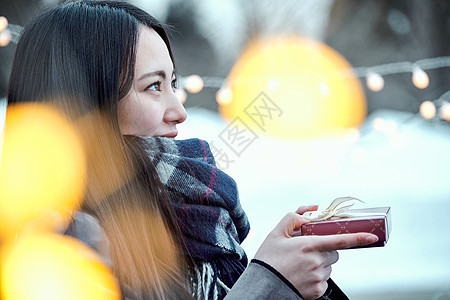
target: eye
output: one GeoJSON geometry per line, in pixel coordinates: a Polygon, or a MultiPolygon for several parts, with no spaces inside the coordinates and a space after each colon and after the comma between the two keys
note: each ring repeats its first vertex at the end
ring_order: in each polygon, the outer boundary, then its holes
{"type": "Polygon", "coordinates": [[[161,83],[162,82],[159,81],[155,82],[146,87],[145,90],[157,91],[161,91],[161,83]]]}
{"type": "Polygon", "coordinates": [[[178,82],[176,77],[172,80],[171,85],[172,89],[174,89],[174,90],[178,88],[178,82]]]}

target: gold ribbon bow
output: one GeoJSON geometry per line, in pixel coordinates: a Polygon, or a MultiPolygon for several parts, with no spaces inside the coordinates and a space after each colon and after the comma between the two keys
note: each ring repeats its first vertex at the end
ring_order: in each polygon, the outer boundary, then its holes
{"type": "Polygon", "coordinates": [[[380,213],[366,212],[368,213],[360,212],[348,212],[346,211],[356,203],[343,206],[344,202],[354,201],[358,201],[364,203],[362,200],[352,197],[339,197],[332,201],[332,202],[328,208],[322,211],[308,211],[303,214],[303,216],[306,216],[314,222],[323,221],[327,220],[333,217],[338,217],[342,218],[351,217],[360,217],[365,216],[380,215],[385,216],[385,213],[380,213]]]}

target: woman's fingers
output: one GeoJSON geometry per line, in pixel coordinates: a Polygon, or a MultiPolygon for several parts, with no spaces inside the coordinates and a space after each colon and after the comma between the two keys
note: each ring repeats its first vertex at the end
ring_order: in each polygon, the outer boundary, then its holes
{"type": "Polygon", "coordinates": [[[323,261],[323,265],[327,267],[328,266],[330,266],[338,261],[339,257],[339,255],[337,251],[330,251],[328,252],[322,252],[323,256],[324,256],[323,261]]]}
{"type": "Polygon", "coordinates": [[[323,281],[327,281],[330,277],[332,272],[332,268],[331,265],[324,268],[324,275],[325,275],[323,279],[323,281]]]}
{"type": "Polygon", "coordinates": [[[319,251],[331,251],[345,249],[360,246],[368,245],[374,243],[379,240],[377,236],[369,233],[355,233],[351,234],[345,234],[322,236],[312,236],[315,240],[315,244],[314,248],[319,251]]]}
{"type": "Polygon", "coordinates": [[[306,212],[309,211],[316,211],[318,209],[318,205],[311,205],[307,206],[300,206],[296,211],[296,213],[301,215],[306,212]]]}
{"type": "MultiPolygon", "coordinates": [[[[318,209],[318,205],[311,205],[307,206],[301,206],[297,209],[295,213],[301,215],[306,212],[309,211],[315,211],[318,209]]],[[[302,235],[301,234],[301,228],[295,228],[289,235],[293,237],[302,235]]],[[[308,218],[304,219],[309,221],[309,219],[308,218]]]]}
{"type": "Polygon", "coordinates": [[[304,296],[304,299],[307,300],[313,300],[321,297],[326,291],[328,287],[328,283],[325,281],[321,281],[314,285],[312,285],[306,290],[302,293],[302,296],[304,296]]]}
{"type": "Polygon", "coordinates": [[[281,234],[286,237],[290,237],[291,233],[300,228],[301,226],[309,221],[308,219],[296,213],[291,212],[286,215],[279,223],[274,229],[272,232],[273,233],[281,234]]]}

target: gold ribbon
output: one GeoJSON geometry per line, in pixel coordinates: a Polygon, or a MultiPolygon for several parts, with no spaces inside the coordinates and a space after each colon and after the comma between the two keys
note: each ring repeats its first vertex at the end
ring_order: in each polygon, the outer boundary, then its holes
{"type": "Polygon", "coordinates": [[[350,204],[344,205],[346,202],[353,201],[358,201],[364,203],[362,200],[352,197],[339,197],[332,201],[332,202],[327,209],[320,211],[308,211],[302,214],[309,218],[313,222],[324,221],[329,219],[333,217],[345,218],[352,217],[375,216],[386,216],[386,213],[380,213],[366,212],[368,213],[360,212],[348,212],[348,209],[353,206],[355,202],[350,204]]]}

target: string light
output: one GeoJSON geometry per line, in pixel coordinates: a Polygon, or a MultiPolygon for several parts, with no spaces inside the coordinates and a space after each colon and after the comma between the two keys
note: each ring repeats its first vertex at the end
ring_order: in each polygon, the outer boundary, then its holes
{"type": "Polygon", "coordinates": [[[6,17],[2,16],[0,16],[0,47],[4,47],[8,45],[11,41],[12,37],[11,31],[8,29],[8,21],[6,17]]]}
{"type": "Polygon", "coordinates": [[[450,122],[450,103],[446,101],[445,100],[440,108],[439,113],[440,118],[443,120],[450,122]]]}
{"type": "Polygon", "coordinates": [[[369,72],[373,72],[382,75],[387,75],[405,73],[409,73],[413,72],[417,68],[424,70],[437,69],[439,68],[450,67],[450,56],[443,56],[441,57],[428,58],[412,62],[407,61],[401,62],[391,63],[378,65],[369,67],[358,67],[348,70],[342,70],[342,72],[350,74],[356,74],[357,77],[366,77],[369,72]]]}
{"type": "Polygon", "coordinates": [[[429,101],[425,101],[421,103],[419,111],[423,118],[428,119],[428,120],[434,118],[436,114],[436,107],[433,102],[429,101]]]}
{"type": "Polygon", "coordinates": [[[203,88],[204,86],[204,82],[202,78],[198,75],[190,75],[184,79],[184,86],[187,91],[193,94],[200,92],[203,88]]]}
{"type": "Polygon", "coordinates": [[[414,66],[412,77],[412,81],[415,86],[420,89],[424,89],[424,88],[428,87],[429,83],[429,78],[425,71],[424,71],[420,68],[416,66],[415,68],[414,66]]]}
{"type": "Polygon", "coordinates": [[[226,87],[223,88],[219,89],[217,93],[216,94],[216,100],[218,104],[222,105],[226,105],[232,102],[232,92],[230,88],[226,87]]]}
{"type": "Polygon", "coordinates": [[[378,131],[382,131],[384,130],[385,120],[379,117],[375,118],[372,122],[372,125],[374,129],[378,131]]]}
{"type": "Polygon", "coordinates": [[[7,29],[6,29],[0,32],[0,47],[4,47],[8,45],[10,42],[12,38],[11,32],[7,29]]]}
{"type": "Polygon", "coordinates": [[[8,26],[8,21],[6,17],[2,16],[0,16],[0,32],[1,32],[7,28],[8,26]]]}
{"type": "Polygon", "coordinates": [[[375,92],[377,92],[383,89],[384,85],[384,80],[382,76],[380,74],[372,72],[369,72],[367,76],[366,81],[367,87],[371,90],[375,92]]]}
{"type": "MultiPolygon", "coordinates": [[[[407,61],[377,65],[369,67],[357,67],[346,70],[340,70],[339,73],[366,79],[366,83],[369,89],[375,92],[380,91],[384,88],[385,82],[383,76],[404,73],[412,73],[412,81],[415,86],[422,89],[428,87],[429,83],[429,78],[425,70],[427,70],[450,67],[450,56],[428,58],[412,62],[407,61]]],[[[225,79],[220,77],[203,77],[205,81],[205,87],[223,88],[223,84],[225,83],[225,79]]],[[[268,89],[276,88],[275,82],[268,82],[268,89]]]]}

